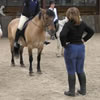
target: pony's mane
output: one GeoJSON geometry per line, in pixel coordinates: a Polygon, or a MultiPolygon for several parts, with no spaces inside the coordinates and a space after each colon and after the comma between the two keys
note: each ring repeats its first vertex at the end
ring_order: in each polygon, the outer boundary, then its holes
{"type": "MultiPolygon", "coordinates": [[[[49,9],[47,11],[46,9],[46,14],[50,17],[55,17],[55,15],[53,11],[49,9]]],[[[40,11],[38,15],[39,19],[40,20],[42,16],[42,12],[40,11]]]]}
{"type": "Polygon", "coordinates": [[[31,20],[35,20],[33,21],[37,20],[41,20],[42,16],[42,12],[40,11],[36,16],[30,19],[31,20]]]}
{"type": "Polygon", "coordinates": [[[42,16],[41,10],[38,15],[39,19],[40,20],[42,16]]]}
{"type": "Polygon", "coordinates": [[[49,9],[47,9],[46,14],[51,17],[55,17],[55,15],[53,11],[49,9]]]}

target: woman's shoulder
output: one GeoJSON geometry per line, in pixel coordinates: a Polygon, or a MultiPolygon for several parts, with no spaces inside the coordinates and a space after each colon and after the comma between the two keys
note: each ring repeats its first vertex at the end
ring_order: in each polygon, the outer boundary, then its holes
{"type": "Polygon", "coordinates": [[[67,26],[71,26],[72,28],[73,24],[70,20],[69,20],[64,24],[67,26]]]}
{"type": "Polygon", "coordinates": [[[72,27],[72,23],[71,25],[70,21],[66,22],[65,21],[64,27],[70,29],[68,28],[72,27]]]}
{"type": "Polygon", "coordinates": [[[65,22],[66,27],[67,26],[71,25],[70,24],[69,20],[68,22],[65,22]]]}

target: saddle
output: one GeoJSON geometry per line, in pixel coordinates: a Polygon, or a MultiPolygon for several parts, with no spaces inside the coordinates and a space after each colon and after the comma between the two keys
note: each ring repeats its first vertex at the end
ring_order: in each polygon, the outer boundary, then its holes
{"type": "Polygon", "coordinates": [[[21,31],[21,37],[24,38],[25,41],[25,34],[24,34],[28,24],[31,19],[32,21],[32,19],[31,17],[28,21],[27,20],[23,26],[23,29],[21,31]]]}

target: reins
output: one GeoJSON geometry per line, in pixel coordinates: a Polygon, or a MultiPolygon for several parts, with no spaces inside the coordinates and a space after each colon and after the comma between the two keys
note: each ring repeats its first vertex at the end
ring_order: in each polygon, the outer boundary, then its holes
{"type": "Polygon", "coordinates": [[[31,20],[32,23],[39,28],[40,28],[42,27],[36,24],[36,23],[31,20]]]}
{"type": "MultiPolygon", "coordinates": [[[[34,22],[32,19],[31,21],[33,24],[36,25],[38,28],[41,28],[42,27],[36,24],[36,22],[34,22]]],[[[43,21],[44,21],[44,17],[40,11],[39,15],[38,15],[41,20],[41,15],[43,16],[43,21]],[[40,14],[41,14],[41,15],[40,14]]],[[[45,27],[45,25],[42,26],[45,27]]],[[[43,23],[43,22],[42,22],[43,23]]]]}

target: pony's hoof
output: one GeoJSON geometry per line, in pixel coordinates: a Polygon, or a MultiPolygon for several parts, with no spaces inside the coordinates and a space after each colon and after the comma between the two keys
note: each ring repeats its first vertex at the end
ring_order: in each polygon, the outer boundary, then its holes
{"type": "Polygon", "coordinates": [[[12,65],[10,66],[15,67],[15,64],[13,63],[10,64],[12,65]]]}
{"type": "Polygon", "coordinates": [[[29,72],[29,76],[34,76],[34,72],[29,72]]]}
{"type": "Polygon", "coordinates": [[[20,64],[22,65],[20,66],[24,68],[26,66],[24,64],[20,64]]]}
{"type": "Polygon", "coordinates": [[[19,54],[14,54],[14,56],[17,60],[19,58],[19,54]]]}
{"type": "Polygon", "coordinates": [[[42,71],[40,70],[36,72],[39,74],[42,74],[42,71]]]}
{"type": "Polygon", "coordinates": [[[57,57],[61,57],[61,55],[60,54],[56,54],[57,57]]]}

